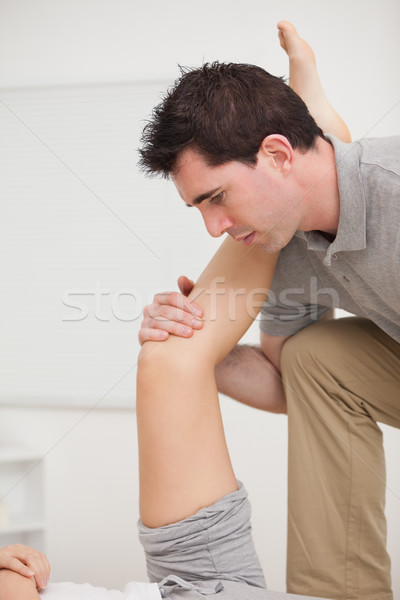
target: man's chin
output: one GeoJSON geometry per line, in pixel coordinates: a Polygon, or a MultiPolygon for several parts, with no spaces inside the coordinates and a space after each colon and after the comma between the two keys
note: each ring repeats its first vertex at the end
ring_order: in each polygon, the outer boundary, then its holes
{"type": "Polygon", "coordinates": [[[259,244],[260,247],[263,252],[267,254],[273,254],[279,251],[280,249],[281,248],[277,249],[272,248],[269,246],[261,244],[259,244]]]}
{"type": "Polygon", "coordinates": [[[260,246],[264,253],[268,254],[272,254],[276,253],[280,251],[287,245],[288,245],[292,238],[287,239],[283,236],[277,235],[275,237],[263,240],[262,238],[256,245],[260,246]]]}
{"type": "Polygon", "coordinates": [[[263,252],[267,254],[274,254],[282,250],[289,242],[283,243],[278,243],[277,241],[274,243],[260,243],[255,245],[259,245],[263,252]]]}

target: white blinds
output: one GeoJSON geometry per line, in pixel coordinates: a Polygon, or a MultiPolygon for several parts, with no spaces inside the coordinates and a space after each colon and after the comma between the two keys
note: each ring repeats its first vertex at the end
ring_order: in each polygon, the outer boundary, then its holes
{"type": "Polygon", "coordinates": [[[171,182],[145,179],[136,168],[139,137],[144,121],[168,83],[155,83],[11,90],[0,91],[0,124],[1,128],[0,175],[0,402],[12,405],[134,407],[135,367],[139,347],[137,340],[141,309],[155,291],[175,287],[176,277],[182,273],[196,278],[220,243],[208,237],[198,211],[187,210],[171,182]]]}

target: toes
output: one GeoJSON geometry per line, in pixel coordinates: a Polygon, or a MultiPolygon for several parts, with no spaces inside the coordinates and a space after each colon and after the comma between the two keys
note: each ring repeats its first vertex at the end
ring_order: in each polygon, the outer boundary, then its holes
{"type": "Polygon", "coordinates": [[[283,51],[288,52],[287,47],[285,40],[285,38],[283,33],[280,29],[278,35],[279,38],[279,40],[281,47],[285,50],[283,51]]]}
{"type": "Polygon", "coordinates": [[[277,23],[277,28],[285,34],[285,33],[289,33],[298,35],[297,31],[293,24],[288,21],[282,20],[277,23]]]}
{"type": "Polygon", "coordinates": [[[287,21],[279,21],[277,24],[279,40],[281,46],[288,54],[293,52],[296,46],[296,40],[300,40],[299,36],[293,24],[287,21]]]}
{"type": "Polygon", "coordinates": [[[293,24],[287,21],[279,21],[277,25],[280,44],[291,60],[294,60],[309,63],[315,63],[315,57],[311,48],[307,42],[301,38],[293,24]]]}

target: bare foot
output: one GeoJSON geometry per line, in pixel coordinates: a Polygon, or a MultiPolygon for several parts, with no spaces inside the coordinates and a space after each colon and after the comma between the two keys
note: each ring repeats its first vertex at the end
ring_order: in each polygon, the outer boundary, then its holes
{"type": "Polygon", "coordinates": [[[289,57],[289,83],[291,88],[303,99],[312,115],[318,124],[325,133],[330,133],[345,142],[351,142],[350,133],[345,123],[332,107],[325,94],[318,74],[314,52],[307,42],[301,38],[292,24],[287,21],[281,21],[277,24],[279,35],[280,44],[289,57]]]}
{"type": "Polygon", "coordinates": [[[277,25],[280,44],[288,55],[290,61],[295,60],[311,66],[316,64],[314,52],[307,42],[300,37],[295,28],[289,21],[280,21],[277,25]]]}

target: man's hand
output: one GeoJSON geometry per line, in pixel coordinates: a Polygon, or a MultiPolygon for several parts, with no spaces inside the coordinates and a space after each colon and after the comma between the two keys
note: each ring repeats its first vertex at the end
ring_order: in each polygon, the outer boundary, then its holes
{"type": "Polygon", "coordinates": [[[20,544],[10,545],[0,549],[0,569],[8,569],[33,580],[38,590],[45,588],[48,582],[50,574],[50,565],[45,555],[38,551],[30,547],[20,544]]]}
{"type": "Polygon", "coordinates": [[[164,341],[172,334],[181,337],[191,337],[195,329],[201,329],[203,325],[201,318],[203,314],[202,308],[198,304],[189,301],[187,297],[193,288],[194,282],[184,276],[178,278],[178,285],[181,293],[173,292],[157,293],[153,300],[153,303],[146,306],[143,312],[143,318],[139,335],[139,341],[142,346],[148,340],[157,341],[164,341]]]}

